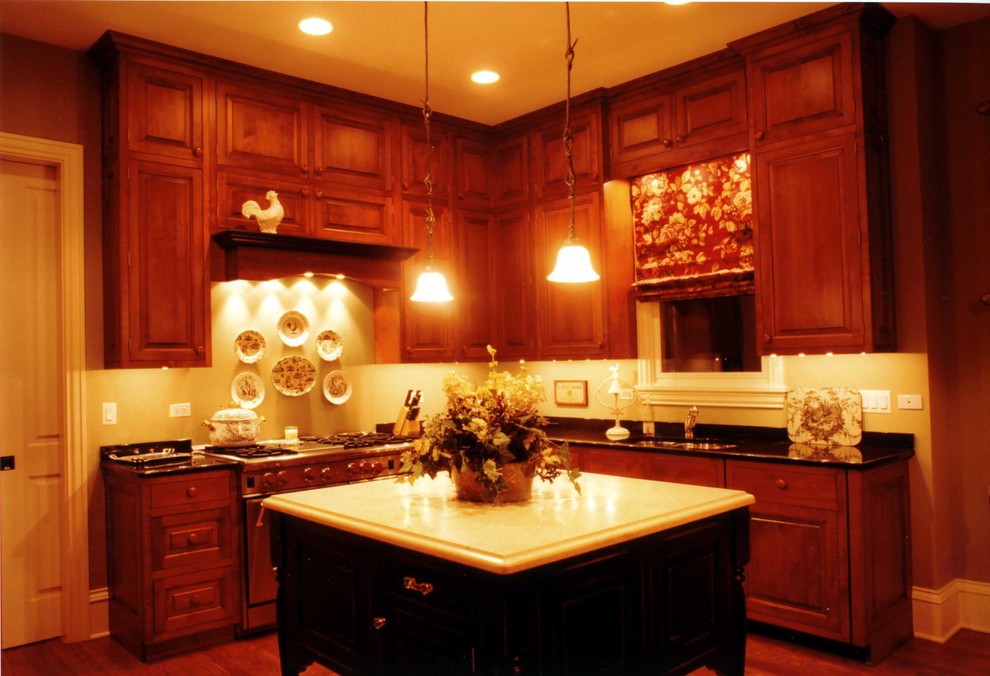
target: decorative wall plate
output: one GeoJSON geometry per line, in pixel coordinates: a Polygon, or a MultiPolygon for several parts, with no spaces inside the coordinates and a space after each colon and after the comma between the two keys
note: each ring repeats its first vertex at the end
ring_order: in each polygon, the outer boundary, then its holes
{"type": "Polygon", "coordinates": [[[317,351],[320,357],[326,361],[333,361],[339,359],[341,355],[343,346],[342,339],[335,331],[329,330],[324,330],[316,338],[317,351]]]}
{"type": "Polygon", "coordinates": [[[240,361],[244,363],[256,363],[262,358],[265,352],[266,342],[263,336],[258,331],[252,330],[244,330],[235,338],[234,345],[234,351],[240,361]]]}
{"type": "Polygon", "coordinates": [[[244,372],[237,375],[233,380],[231,386],[231,394],[234,401],[244,408],[251,409],[256,408],[264,400],[266,391],[264,383],[261,377],[254,373],[248,372],[244,372]]]}
{"type": "Polygon", "coordinates": [[[328,374],[323,381],[323,390],[325,398],[331,403],[337,405],[345,403],[350,397],[352,393],[352,387],[341,370],[335,370],[328,374]]]}
{"type": "Polygon", "coordinates": [[[790,440],[796,443],[829,446],[854,446],[860,442],[862,437],[862,397],[858,390],[840,387],[829,388],[797,388],[788,392],[786,399],[787,429],[790,440]]]}
{"type": "Polygon", "coordinates": [[[296,347],[303,344],[306,340],[309,334],[310,326],[308,319],[301,313],[296,311],[290,311],[283,314],[279,320],[277,326],[278,334],[285,345],[296,347]]]}
{"type": "Polygon", "coordinates": [[[279,392],[288,396],[300,396],[307,393],[314,387],[317,377],[316,367],[307,359],[299,356],[290,356],[279,360],[272,369],[272,381],[275,387],[279,392]]]}

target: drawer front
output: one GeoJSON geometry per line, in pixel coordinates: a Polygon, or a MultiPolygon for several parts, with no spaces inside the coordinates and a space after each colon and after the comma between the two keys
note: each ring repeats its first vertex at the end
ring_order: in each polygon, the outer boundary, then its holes
{"type": "Polygon", "coordinates": [[[202,503],[219,500],[226,500],[231,498],[232,487],[229,473],[225,472],[221,474],[198,474],[184,475],[177,480],[164,481],[154,484],[151,488],[151,509],[202,503]]]}
{"type": "Polygon", "coordinates": [[[425,563],[404,559],[394,559],[383,569],[380,580],[382,592],[390,598],[392,607],[405,606],[407,610],[423,619],[430,617],[435,621],[445,621],[457,623],[471,612],[471,586],[468,580],[452,571],[445,571],[425,563]]]}
{"type": "Polygon", "coordinates": [[[758,463],[728,460],[726,464],[726,487],[745,491],[755,496],[758,505],[762,501],[834,508],[845,502],[845,492],[844,471],[822,468],[786,467],[769,463],[758,463]]]}
{"type": "Polygon", "coordinates": [[[228,507],[152,518],[151,525],[152,566],[154,571],[170,569],[188,565],[213,564],[232,558],[232,541],[231,511],[228,507]]]}
{"type": "Polygon", "coordinates": [[[236,593],[237,581],[230,566],[184,575],[174,576],[157,580],[154,584],[154,625],[156,634],[190,629],[203,630],[208,625],[221,626],[234,620],[236,607],[236,593]]]}

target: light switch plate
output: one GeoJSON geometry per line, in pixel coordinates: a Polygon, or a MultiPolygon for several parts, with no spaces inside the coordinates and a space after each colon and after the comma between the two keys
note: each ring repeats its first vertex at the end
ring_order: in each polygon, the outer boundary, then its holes
{"type": "Polygon", "coordinates": [[[891,413],[891,399],[889,390],[859,390],[862,396],[863,412],[880,413],[891,413]]]}
{"type": "Polygon", "coordinates": [[[104,402],[102,405],[102,425],[113,425],[117,424],[117,407],[115,402],[104,402]]]}

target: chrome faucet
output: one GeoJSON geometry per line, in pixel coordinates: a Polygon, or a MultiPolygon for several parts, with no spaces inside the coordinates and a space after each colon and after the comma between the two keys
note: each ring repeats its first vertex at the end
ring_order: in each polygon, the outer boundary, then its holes
{"type": "Polygon", "coordinates": [[[694,439],[694,430],[699,410],[697,406],[692,406],[684,420],[684,433],[685,439],[694,439]]]}

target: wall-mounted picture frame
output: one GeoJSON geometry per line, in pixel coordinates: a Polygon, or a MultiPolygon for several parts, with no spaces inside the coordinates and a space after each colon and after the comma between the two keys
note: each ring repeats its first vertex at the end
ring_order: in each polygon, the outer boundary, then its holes
{"type": "Polygon", "coordinates": [[[588,381],[584,380],[554,380],[554,396],[555,404],[559,406],[584,407],[588,407],[588,381]]]}

